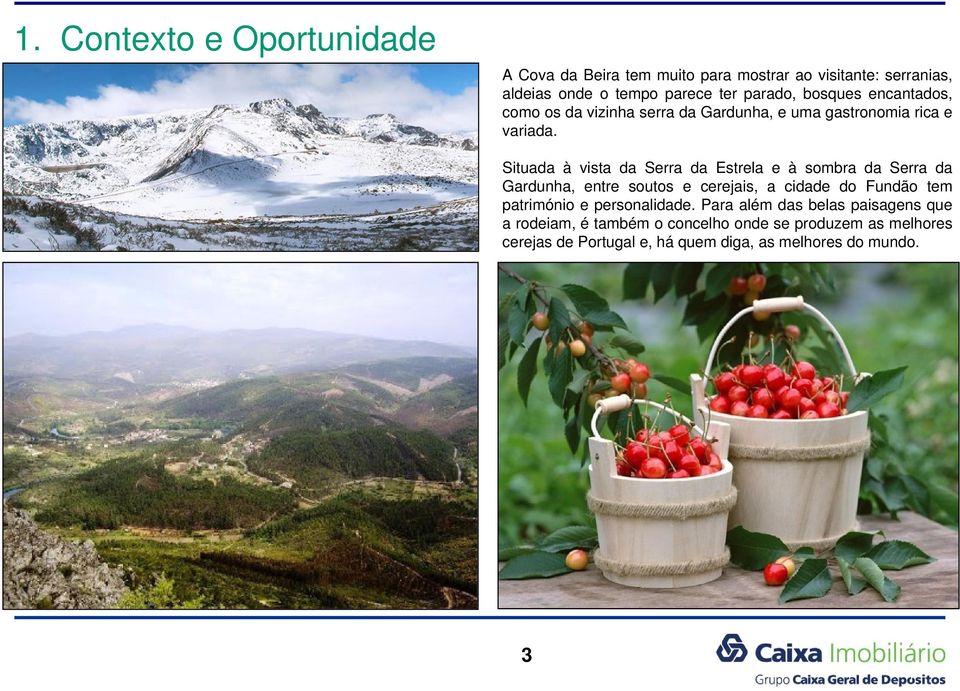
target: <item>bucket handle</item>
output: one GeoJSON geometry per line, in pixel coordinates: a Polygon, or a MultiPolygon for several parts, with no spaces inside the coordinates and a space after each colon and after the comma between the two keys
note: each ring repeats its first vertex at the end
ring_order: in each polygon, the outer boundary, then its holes
{"type": "Polygon", "coordinates": [[[704,434],[700,427],[696,426],[692,420],[672,408],[654,401],[642,399],[633,399],[627,394],[622,394],[613,397],[601,399],[597,402],[591,422],[591,430],[594,438],[601,438],[597,428],[598,419],[601,415],[626,410],[633,404],[651,406],[681,419],[700,434],[704,434]]]}
{"type": "Polygon", "coordinates": [[[757,311],[775,313],[781,313],[791,311],[805,311],[815,316],[835,338],[843,356],[846,365],[852,375],[856,378],[858,373],[845,343],[837,330],[821,311],[804,302],[803,296],[760,299],[755,300],[753,304],[743,309],[730,319],[717,336],[710,350],[704,371],[705,376],[709,377],[717,354],[725,336],[735,323],[745,316],[757,311]]]}
{"type": "MultiPolygon", "coordinates": [[[[597,402],[594,414],[591,421],[591,430],[593,434],[593,439],[612,445],[612,443],[601,436],[597,428],[597,423],[600,415],[626,410],[633,404],[651,406],[668,413],[682,420],[701,436],[705,438],[710,437],[715,449],[722,459],[726,459],[728,454],[730,438],[730,425],[716,420],[709,420],[704,415],[704,427],[697,425],[689,418],[674,409],[654,401],[642,399],[632,399],[627,393],[609,398],[602,399],[597,402]]],[[[615,468],[611,461],[609,471],[611,478],[616,476],[615,468]]]]}

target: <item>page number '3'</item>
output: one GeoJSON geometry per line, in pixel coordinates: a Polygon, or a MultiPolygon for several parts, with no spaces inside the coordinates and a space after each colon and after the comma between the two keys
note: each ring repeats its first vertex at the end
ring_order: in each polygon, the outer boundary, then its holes
{"type": "Polygon", "coordinates": [[[528,662],[532,661],[532,649],[528,647],[523,647],[522,652],[523,654],[521,660],[524,662],[528,662]]]}

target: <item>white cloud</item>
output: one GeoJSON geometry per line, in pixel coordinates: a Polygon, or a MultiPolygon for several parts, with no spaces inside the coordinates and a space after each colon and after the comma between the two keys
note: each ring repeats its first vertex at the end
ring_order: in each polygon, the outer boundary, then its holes
{"type": "Polygon", "coordinates": [[[298,105],[311,103],[327,115],[360,117],[373,113],[391,112],[404,121],[439,132],[469,131],[477,129],[478,88],[473,85],[454,95],[429,89],[417,80],[412,65],[308,65],[254,64],[250,65],[208,65],[197,68],[185,68],[173,78],[158,80],[148,90],[140,91],[116,85],[100,85],[97,97],[70,96],[62,102],[32,100],[21,97],[4,98],[7,119],[25,122],[60,122],[77,119],[102,119],[172,110],[208,108],[221,103],[240,104],[276,97],[286,98],[298,105]]]}

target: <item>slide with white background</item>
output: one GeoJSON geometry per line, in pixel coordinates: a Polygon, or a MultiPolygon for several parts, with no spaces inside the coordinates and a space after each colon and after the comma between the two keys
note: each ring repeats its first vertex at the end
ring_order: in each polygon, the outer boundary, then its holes
{"type": "Polygon", "coordinates": [[[958,687],[959,245],[956,234],[958,14],[954,0],[465,0],[2,0],[3,594],[0,643],[7,687],[408,686],[426,689],[566,686],[745,689],[794,687],[905,689],[958,687]]]}

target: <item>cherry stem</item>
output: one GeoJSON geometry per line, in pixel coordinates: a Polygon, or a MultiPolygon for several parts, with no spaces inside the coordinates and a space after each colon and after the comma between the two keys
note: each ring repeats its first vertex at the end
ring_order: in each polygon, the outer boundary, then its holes
{"type": "Polygon", "coordinates": [[[790,350],[787,350],[786,355],[786,360],[790,362],[790,363],[794,365],[796,364],[796,360],[790,350]]]}
{"type": "MultiPolygon", "coordinates": [[[[717,351],[717,359],[719,363],[720,356],[724,348],[729,345],[736,341],[736,336],[734,336],[729,339],[720,345],[717,351]]],[[[706,376],[710,376],[710,372],[706,372],[706,376]]]]}
{"type": "Polygon", "coordinates": [[[705,442],[710,443],[706,438],[706,434],[707,430],[710,426],[713,411],[708,404],[706,407],[706,416],[700,436],[705,442]]]}
{"type": "Polygon", "coordinates": [[[674,423],[678,425],[681,421],[679,416],[679,412],[674,409],[672,405],[672,394],[668,392],[664,397],[664,403],[670,410],[674,418],[674,423]]]}
{"type": "Polygon", "coordinates": [[[660,408],[657,408],[657,413],[651,425],[655,430],[657,427],[657,423],[661,414],[664,411],[660,408]]]}

